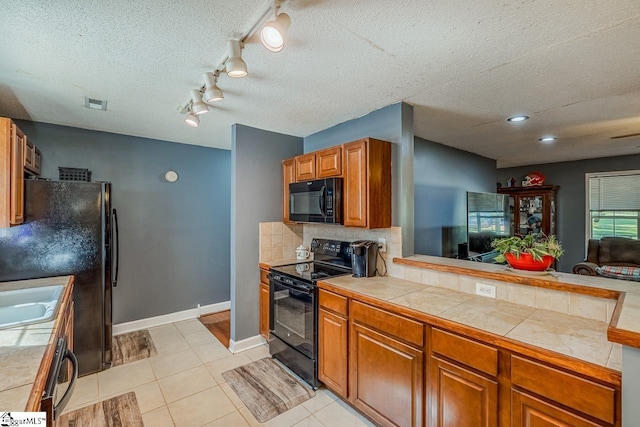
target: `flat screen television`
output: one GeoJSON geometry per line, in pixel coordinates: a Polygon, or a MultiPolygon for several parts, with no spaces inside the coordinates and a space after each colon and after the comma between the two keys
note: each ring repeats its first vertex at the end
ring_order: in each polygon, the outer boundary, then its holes
{"type": "MultiPolygon", "coordinates": [[[[491,243],[495,238],[510,236],[511,230],[510,224],[511,218],[509,203],[509,196],[505,194],[478,192],[467,192],[467,231],[466,258],[483,257],[494,252],[491,243]]],[[[464,248],[460,248],[459,252],[464,252],[464,248]]],[[[486,258],[494,258],[490,255],[486,258]]]]}

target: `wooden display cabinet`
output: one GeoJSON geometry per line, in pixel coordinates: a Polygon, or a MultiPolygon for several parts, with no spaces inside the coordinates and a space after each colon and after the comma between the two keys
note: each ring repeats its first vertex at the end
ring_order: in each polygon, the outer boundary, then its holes
{"type": "Polygon", "coordinates": [[[544,185],[540,186],[499,188],[498,193],[509,195],[510,199],[511,229],[511,235],[525,235],[535,233],[542,233],[549,235],[557,233],[556,205],[556,197],[559,186],[551,185],[544,185]]]}

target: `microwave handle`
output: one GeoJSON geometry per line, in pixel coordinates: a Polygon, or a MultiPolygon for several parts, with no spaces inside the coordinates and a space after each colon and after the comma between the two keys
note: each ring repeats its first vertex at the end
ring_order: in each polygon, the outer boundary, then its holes
{"type": "Polygon", "coordinates": [[[323,216],[326,216],[325,207],[326,187],[327,186],[323,185],[320,191],[321,193],[321,197],[319,198],[320,208],[321,211],[323,216]]]}

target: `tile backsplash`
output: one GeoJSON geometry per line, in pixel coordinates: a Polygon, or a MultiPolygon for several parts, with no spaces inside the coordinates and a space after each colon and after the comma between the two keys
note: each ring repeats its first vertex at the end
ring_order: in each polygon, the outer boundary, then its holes
{"type": "Polygon", "coordinates": [[[281,222],[268,222],[264,223],[260,223],[260,250],[259,261],[265,262],[283,259],[290,259],[295,258],[295,250],[303,241],[303,226],[298,224],[285,224],[281,222]]]}

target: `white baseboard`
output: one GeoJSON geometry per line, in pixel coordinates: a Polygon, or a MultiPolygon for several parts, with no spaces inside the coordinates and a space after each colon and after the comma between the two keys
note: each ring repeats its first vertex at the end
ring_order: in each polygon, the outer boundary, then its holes
{"type": "Polygon", "coordinates": [[[232,353],[236,353],[251,349],[257,347],[266,343],[266,341],[262,335],[257,335],[243,340],[237,341],[230,339],[229,344],[229,349],[232,353]]]}
{"type": "Polygon", "coordinates": [[[231,306],[231,302],[229,301],[203,306],[196,308],[167,314],[113,325],[113,335],[118,335],[124,333],[140,330],[175,322],[197,318],[201,315],[214,313],[229,310],[231,306]]]}

